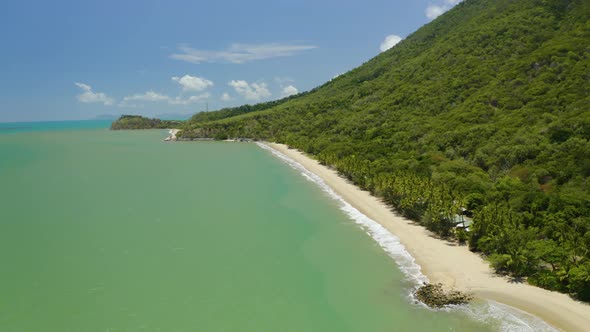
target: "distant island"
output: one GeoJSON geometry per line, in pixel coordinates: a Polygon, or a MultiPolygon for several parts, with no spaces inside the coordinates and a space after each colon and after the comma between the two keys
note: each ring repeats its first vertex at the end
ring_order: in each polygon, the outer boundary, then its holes
{"type": "Polygon", "coordinates": [[[149,129],[167,129],[178,128],[183,125],[183,121],[177,120],[162,120],[154,118],[149,118],[137,115],[123,115],[111,124],[111,130],[126,130],[149,129]]]}

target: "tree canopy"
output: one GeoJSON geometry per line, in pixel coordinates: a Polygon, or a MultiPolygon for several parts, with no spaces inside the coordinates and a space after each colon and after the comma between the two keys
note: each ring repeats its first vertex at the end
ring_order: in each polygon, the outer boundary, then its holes
{"type": "Polygon", "coordinates": [[[184,121],[170,120],[164,120],[147,118],[142,116],[136,115],[122,115],[120,118],[111,124],[111,129],[114,130],[139,129],[162,129],[179,128],[184,121]]]}

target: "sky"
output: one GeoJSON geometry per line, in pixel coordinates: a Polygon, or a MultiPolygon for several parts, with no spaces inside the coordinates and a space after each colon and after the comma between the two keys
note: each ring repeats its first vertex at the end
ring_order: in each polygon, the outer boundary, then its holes
{"type": "Polygon", "coordinates": [[[410,34],[462,0],[381,0],[347,1],[321,0],[178,1],[130,0],[72,1],[6,0],[0,12],[0,122],[69,120],[92,119],[107,115],[134,114],[167,118],[177,118],[202,111],[272,100],[314,88],[358,66],[398,43],[410,34]]]}

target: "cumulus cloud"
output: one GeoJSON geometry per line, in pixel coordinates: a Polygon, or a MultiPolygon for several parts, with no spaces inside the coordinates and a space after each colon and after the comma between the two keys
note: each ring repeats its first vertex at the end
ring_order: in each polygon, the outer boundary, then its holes
{"type": "Polygon", "coordinates": [[[124,97],[123,101],[146,101],[153,102],[166,101],[170,98],[168,96],[160,94],[151,90],[141,94],[136,94],[129,96],[124,97]]]}
{"type": "Polygon", "coordinates": [[[244,97],[245,99],[250,100],[259,100],[265,98],[271,97],[271,94],[267,87],[266,83],[249,83],[243,80],[233,80],[228,83],[229,87],[230,86],[240,95],[244,97]]]}
{"type": "Polygon", "coordinates": [[[165,102],[171,105],[186,105],[198,102],[204,100],[208,99],[210,96],[209,92],[198,95],[189,96],[184,98],[179,96],[173,98],[167,95],[161,94],[151,90],[141,94],[136,94],[124,97],[123,100],[118,106],[125,107],[138,107],[137,102],[165,102]]]}
{"type": "Polygon", "coordinates": [[[169,99],[169,103],[173,105],[186,105],[195,103],[200,102],[206,100],[210,97],[210,93],[207,92],[202,94],[190,96],[186,98],[177,97],[173,99],[169,99]]]}
{"type": "Polygon", "coordinates": [[[232,100],[231,96],[227,93],[223,93],[221,97],[221,100],[224,101],[228,101],[232,100]]]}
{"type": "Polygon", "coordinates": [[[172,80],[176,82],[182,86],[183,91],[202,91],[214,85],[213,82],[204,78],[189,75],[185,75],[181,77],[172,77],[172,80]]]}
{"type": "MultiPolygon", "coordinates": [[[[150,90],[143,93],[139,93],[126,96],[118,103],[118,107],[135,108],[139,108],[143,107],[145,103],[166,103],[170,105],[188,105],[206,100],[210,97],[210,93],[206,92],[198,94],[193,93],[202,91],[214,85],[213,82],[201,77],[187,75],[180,77],[172,77],[171,79],[182,87],[182,93],[175,97],[173,97],[150,90]],[[193,92],[189,96],[189,92],[193,92]]],[[[85,103],[102,103],[105,105],[113,105],[116,101],[103,93],[92,92],[92,87],[86,84],[76,82],[75,85],[83,91],[76,97],[79,101],[85,103]]]]}
{"type": "Polygon", "coordinates": [[[443,14],[447,9],[446,10],[443,6],[435,5],[430,5],[426,8],[425,12],[426,16],[431,20],[432,20],[443,14]]]}
{"type": "Polygon", "coordinates": [[[317,46],[311,45],[285,44],[277,43],[268,43],[264,44],[233,44],[225,50],[219,51],[200,50],[192,48],[187,45],[182,45],[178,47],[179,53],[171,54],[170,58],[197,64],[204,62],[226,62],[240,64],[251,61],[268,59],[278,57],[292,56],[301,52],[317,48],[317,46]]]}
{"type": "Polygon", "coordinates": [[[464,0],[445,0],[441,3],[435,4],[431,4],[426,8],[425,13],[427,17],[431,20],[435,19],[436,18],[444,13],[453,7],[457,4],[463,1],[464,0]]]}
{"type": "Polygon", "coordinates": [[[388,35],[380,45],[380,51],[383,52],[391,48],[401,42],[403,38],[397,35],[388,35]]]}
{"type": "Polygon", "coordinates": [[[77,82],[74,84],[83,91],[77,97],[78,101],[84,103],[101,103],[108,106],[113,105],[114,99],[110,97],[103,93],[95,92],[92,91],[92,87],[86,84],[77,82]]]}
{"type": "Polygon", "coordinates": [[[297,94],[299,92],[297,88],[292,85],[288,85],[288,86],[282,88],[281,97],[286,97],[297,94]]]}
{"type": "Polygon", "coordinates": [[[294,80],[288,77],[280,77],[278,76],[274,78],[275,82],[278,83],[281,92],[280,97],[282,98],[290,96],[299,93],[299,90],[293,85],[294,81],[294,80]]]}

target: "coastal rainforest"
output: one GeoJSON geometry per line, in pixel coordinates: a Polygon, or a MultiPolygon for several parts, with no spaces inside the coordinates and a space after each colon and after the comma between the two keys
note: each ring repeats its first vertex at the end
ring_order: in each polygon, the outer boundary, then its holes
{"type": "Polygon", "coordinates": [[[306,93],[268,103],[197,114],[182,125],[181,139],[204,137],[221,139],[243,137],[280,142],[304,151],[386,202],[407,217],[417,221],[442,237],[453,237],[486,256],[496,271],[547,289],[568,293],[581,300],[590,300],[590,0],[466,0],[409,36],[399,44],[362,65],[306,93]],[[465,216],[474,222],[468,227],[456,227],[465,216]]]}
{"type": "Polygon", "coordinates": [[[175,128],[181,125],[182,121],[174,120],[164,120],[147,118],[142,116],[134,115],[123,115],[118,119],[111,124],[111,130],[122,130],[145,129],[160,129],[175,128]]]}

